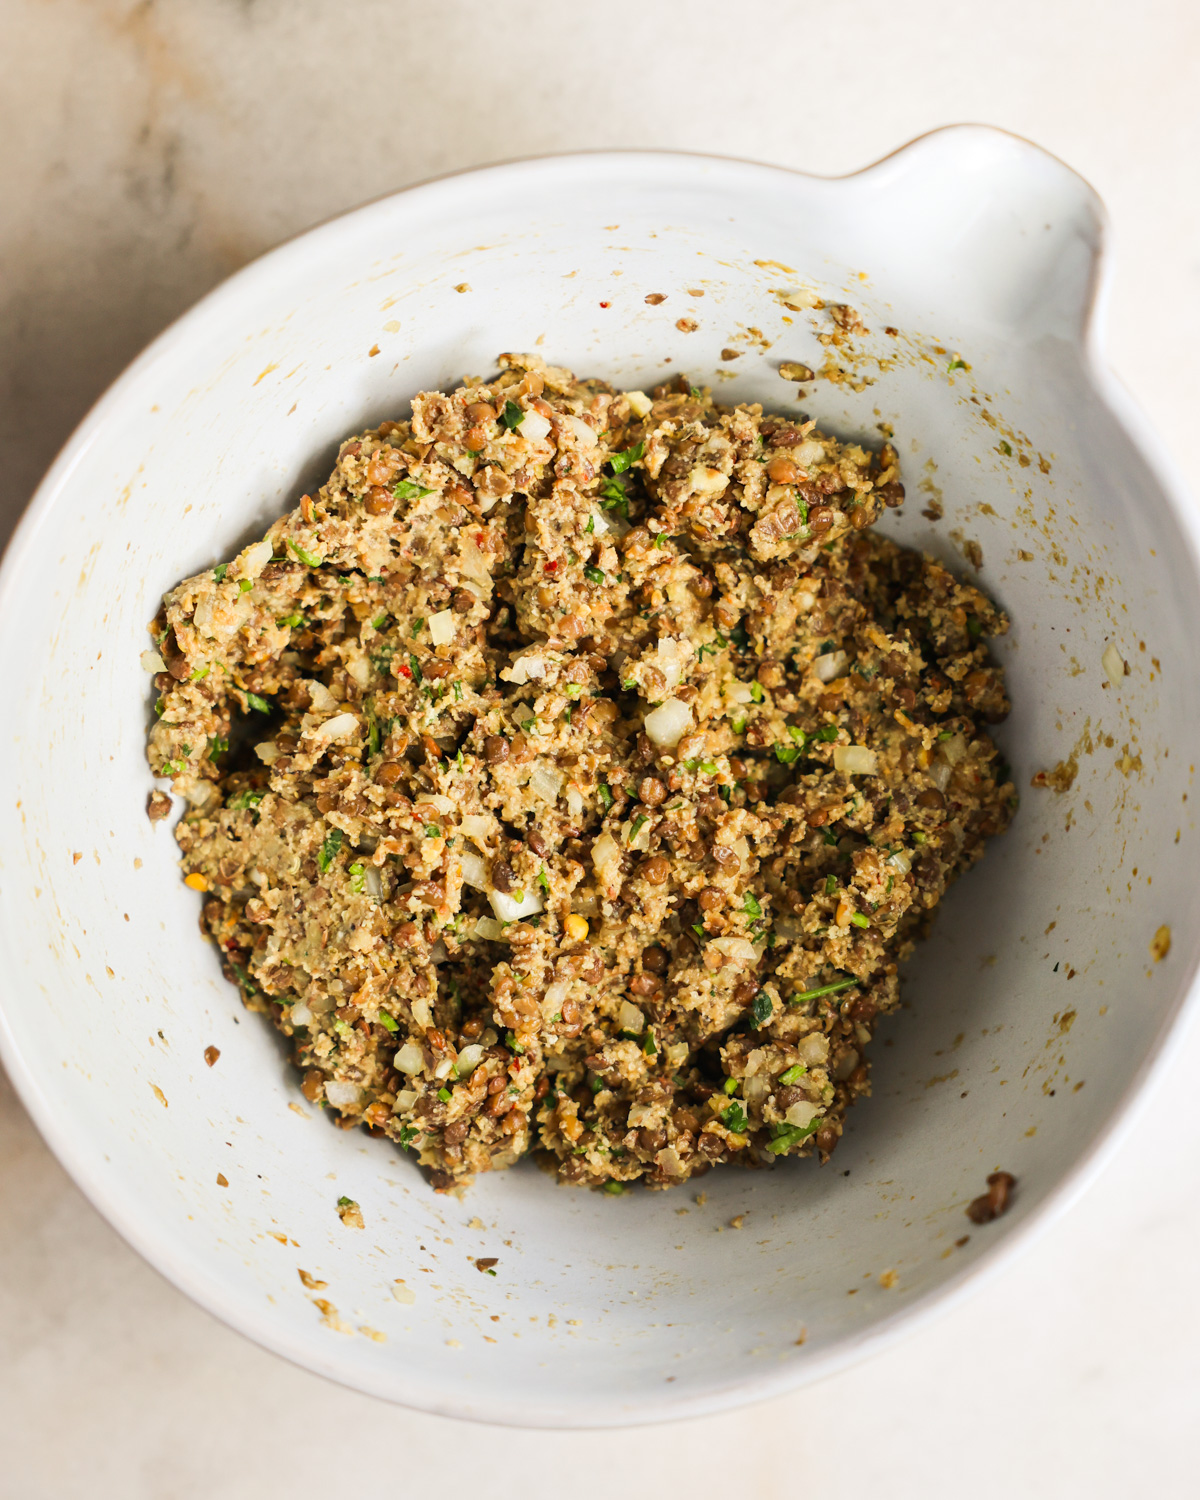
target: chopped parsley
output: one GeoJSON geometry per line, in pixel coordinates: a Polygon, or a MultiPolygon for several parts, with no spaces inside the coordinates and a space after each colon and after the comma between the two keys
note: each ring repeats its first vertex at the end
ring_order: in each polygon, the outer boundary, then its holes
{"type": "Polygon", "coordinates": [[[365,868],[363,864],[357,862],[349,866],[349,872],[352,890],[356,893],[361,894],[366,890],[365,873],[365,868]]]}
{"type": "Polygon", "coordinates": [[[293,628],[301,625],[305,622],[301,614],[294,612],[290,614],[280,618],[276,622],[278,626],[282,627],[293,628]]]}
{"type": "Polygon", "coordinates": [[[428,838],[440,838],[442,831],[439,825],[431,823],[424,825],[424,836],[428,838]]]}
{"type": "Polygon", "coordinates": [[[773,1007],[770,996],[764,991],[760,991],[755,997],[750,1008],[751,1017],[756,1027],[761,1028],[772,1017],[773,1007]]]}
{"type": "Polygon", "coordinates": [[[614,799],[610,787],[605,783],[598,784],[598,795],[602,808],[606,812],[612,807],[614,799]]]}
{"type": "Polygon", "coordinates": [[[751,699],[758,704],[764,702],[764,692],[761,684],[756,680],[751,682],[750,687],[751,699]]]}
{"type": "Polygon", "coordinates": [[[733,1100],[719,1116],[722,1123],[731,1131],[737,1133],[744,1133],[747,1129],[749,1121],[745,1111],[740,1101],[733,1100]]]}
{"type": "Polygon", "coordinates": [[[649,820],[647,815],[639,815],[632,823],[628,841],[631,845],[636,838],[640,830],[649,820]]]}
{"type": "Polygon", "coordinates": [[[417,1138],[419,1132],[414,1126],[403,1126],[399,1134],[398,1143],[403,1149],[407,1150],[417,1138]]]}
{"type": "Polygon", "coordinates": [[[227,805],[230,809],[235,810],[253,809],[257,808],[263,799],[264,793],[260,791],[243,791],[235,796],[227,805]]]}
{"type": "Polygon", "coordinates": [[[625,472],[635,463],[643,458],[645,445],[643,441],[627,449],[612,454],[609,461],[612,472],[616,474],[625,472]]]}
{"type": "Polygon", "coordinates": [[[307,567],[320,567],[324,560],[313,553],[307,551],[289,537],[287,544],[299,561],[307,567]]]}
{"type": "Polygon", "coordinates": [[[385,1012],[381,1011],[378,1016],[378,1022],[387,1030],[392,1033],[398,1032],[398,1024],[394,1018],[385,1012]]]}
{"type": "Polygon", "coordinates": [[[549,894],[549,882],[546,870],[543,866],[539,871],[537,878],[537,882],[546,894],[549,894]]]}
{"type": "Polygon", "coordinates": [[[796,746],[785,746],[777,744],[774,749],[777,760],[781,763],[786,764],[794,763],[799,757],[802,751],[796,746]]]}
{"type": "Polygon", "coordinates": [[[419,498],[432,493],[431,489],[423,486],[412,480],[405,479],[401,481],[394,487],[392,492],[394,497],[399,500],[405,500],[419,498]]]}
{"type": "Polygon", "coordinates": [[[225,737],[220,735],[216,735],[209,738],[208,745],[208,755],[213,758],[228,751],[229,745],[229,740],[225,737]]]}
{"type": "Polygon", "coordinates": [[[190,676],[189,680],[194,682],[202,680],[207,676],[210,669],[210,665],[206,665],[202,668],[197,668],[190,676]]]}
{"type": "Polygon", "coordinates": [[[500,421],[510,431],[517,429],[525,419],[526,412],[512,400],[507,400],[500,416],[500,421]]]}
{"type": "Polygon", "coordinates": [[[957,370],[967,368],[965,361],[958,357],[956,357],[947,364],[947,372],[951,373],[957,370]]]}
{"type": "Polygon", "coordinates": [[[267,699],[253,692],[246,692],[246,699],[248,708],[264,713],[268,714],[272,712],[273,706],[267,699]]]}
{"type": "Polygon", "coordinates": [[[328,871],[336,855],[345,842],[345,833],[339,828],[333,828],[324,841],[317,857],[318,868],[323,875],[328,871]]]}
{"type": "Polygon", "coordinates": [[[761,905],[755,896],[750,892],[746,892],[744,898],[743,913],[749,918],[754,919],[761,918],[763,913],[761,905]]]}
{"type": "Polygon", "coordinates": [[[605,576],[602,570],[598,567],[590,565],[584,568],[584,574],[588,581],[596,585],[602,585],[605,581],[605,576]]]}
{"type": "Polygon", "coordinates": [[[737,1078],[730,1076],[725,1079],[723,1086],[723,1090],[726,1095],[733,1095],[737,1090],[739,1083],[737,1078]]]}
{"type": "Polygon", "coordinates": [[[829,895],[835,893],[838,888],[838,881],[837,876],[832,873],[826,876],[824,888],[825,894],[829,895]]]}
{"type": "Polygon", "coordinates": [[[228,563],[223,563],[212,569],[212,576],[216,582],[221,583],[225,580],[229,565],[228,563]]]}
{"type": "Polygon", "coordinates": [[[1007,441],[1002,439],[998,445],[1000,451],[1006,456],[1012,457],[1013,450],[1011,446],[1007,441]]]}
{"type": "Polygon", "coordinates": [[[816,731],[812,737],[814,740],[829,743],[837,740],[839,731],[837,725],[829,724],[816,731]]]}

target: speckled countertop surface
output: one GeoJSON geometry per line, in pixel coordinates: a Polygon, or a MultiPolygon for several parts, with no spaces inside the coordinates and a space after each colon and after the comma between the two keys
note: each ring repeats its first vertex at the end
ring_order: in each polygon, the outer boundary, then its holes
{"type": "MultiPolygon", "coordinates": [[[[321,0],[4,0],[0,21],[0,534],[7,536],[41,473],[86,408],[145,342],[215,282],[276,241],[363,200],[446,170],[547,150],[651,145],[751,157],[830,174],[853,169],[930,127],[966,118],[999,124],[1039,141],[1090,177],[1110,206],[1119,258],[1109,334],[1113,362],[1187,473],[1198,441],[1193,353],[1200,335],[1200,199],[1194,190],[1200,131],[1193,81],[1200,62],[1200,12],[1186,0],[1146,0],[1136,17],[1112,0],[1013,0],[1005,6],[947,6],[939,0],[844,0],[838,5],[609,0],[605,6],[426,4],[321,0]]],[[[1194,1421],[1200,1394],[1200,1292],[1194,1270],[1200,1203],[1192,1188],[1200,1140],[1192,1063],[1200,1073],[1200,1029],[1192,1026],[1128,1140],[1072,1213],[969,1301],[882,1356],[785,1400],[720,1418],[624,1434],[524,1435],[413,1415],[330,1386],[253,1347],[193,1307],[130,1252],[60,1171],[0,1075],[0,1500],[232,1500],[338,1491],[352,1472],[366,1493],[420,1494],[466,1483],[495,1499],[567,1487],[574,1497],[736,1492],[856,1497],[1182,1495],[1195,1486],[1194,1421]]]]}

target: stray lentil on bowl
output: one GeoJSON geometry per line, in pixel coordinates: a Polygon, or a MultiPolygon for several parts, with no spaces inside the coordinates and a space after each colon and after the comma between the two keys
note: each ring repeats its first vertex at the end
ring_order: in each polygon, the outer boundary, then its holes
{"type": "Polygon", "coordinates": [[[648,395],[577,378],[532,356],[504,355],[496,378],[415,397],[411,416],[345,441],[330,480],[230,561],[183,582],[165,597],[146,659],[159,693],[148,758],[187,803],[175,835],[228,979],[291,1040],[305,1098],[416,1153],[439,1190],[538,1150],[569,1183],[670,1187],[727,1160],[753,1165],[835,1149],[850,1102],[870,1090],[866,1048],[877,1018],[898,1004],[897,970],[951,882],[1008,823],[1016,795],[987,730],[1009,711],[1001,672],[984,643],[1008,624],[986,596],[933,561],[877,535],[870,526],[904,495],[892,446],[871,451],[751,405],[723,407],[679,377],[648,395]]]}

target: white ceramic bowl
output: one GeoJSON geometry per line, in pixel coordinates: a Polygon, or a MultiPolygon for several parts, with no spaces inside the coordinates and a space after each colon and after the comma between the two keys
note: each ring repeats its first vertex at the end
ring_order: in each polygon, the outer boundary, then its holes
{"type": "Polygon", "coordinates": [[[787,1389],[863,1351],[955,1293],[1067,1200],[1118,1131],[1176,1019],[1196,967],[1200,911],[1190,793],[1198,722],[1196,520],[1101,360],[1094,311],[1104,223],[1096,197],[1077,176],[1027,143],[979,128],[932,134],[859,175],[835,182],[706,157],[610,153],[519,163],[437,181],[363,208],[284,245],[229,280],[156,341],[98,404],[49,473],[6,556],[0,586],[7,691],[2,766],[3,1060],[50,1145],[96,1205],[142,1254],[198,1302],[266,1346],[352,1387],[440,1413],[533,1424],[609,1425],[703,1412],[787,1389]],[[492,368],[497,351],[522,348],[630,387],[680,369],[734,397],[794,411],[778,361],[822,362],[809,313],[789,312],[775,293],[806,287],[859,308],[885,361],[864,389],[818,380],[804,407],[843,436],[894,423],[911,499],[887,529],[964,567],[953,533],[982,545],[982,584],[1009,609],[1015,628],[1001,647],[1016,708],[999,735],[1024,794],[1014,828],[954,892],[907,978],[907,1006],[878,1039],[874,1099],[858,1107],[832,1164],[717,1171],[687,1190],[613,1198],[560,1188],[531,1164],[478,1182],[462,1200],[435,1195],[392,1145],[334,1129],[302,1100],[271,1029],[241,1008],[197,931],[198,899],[179,882],[170,827],[147,822],[144,741],[151,691],[137,659],[162,590],[242,545],[327,469],[339,437],[402,411],[411,393],[492,368]],[[963,1212],[996,1167],[1017,1173],[1020,1191],[1007,1218],[976,1229],[963,1212]],[[1075,753],[1079,771],[1069,793],[1030,789],[1030,776],[1075,753]],[[334,1208],[341,1193],[363,1205],[365,1231],[343,1227],[334,1208]],[[1100,662],[1113,641],[1131,670],[1113,687],[1100,662]],[[1150,950],[1162,925],[1175,936],[1162,962],[1150,950]],[[931,525],[922,510],[940,492],[946,519],[931,525]],[[494,1278],[472,1264],[498,1256],[494,1278]]]}

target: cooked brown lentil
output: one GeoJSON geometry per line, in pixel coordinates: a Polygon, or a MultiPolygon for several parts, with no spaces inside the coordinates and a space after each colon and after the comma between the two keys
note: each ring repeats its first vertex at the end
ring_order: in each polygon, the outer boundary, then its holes
{"type": "Polygon", "coordinates": [[[205,893],[203,920],[244,1000],[292,1039],[305,1097],[416,1150],[439,1190],[539,1148],[572,1183],[673,1185],[723,1160],[757,1164],[836,1148],[848,1103],[870,1089],[865,1049],[878,1016],[897,1006],[898,966],[953,880],[1007,824],[1015,796],[986,729],[1008,712],[1001,673],[983,643],[1007,623],[980,591],[868,529],[903,494],[893,447],[871,451],[750,406],[722,407],[678,378],[644,396],[509,354],[495,379],[415,397],[411,415],[345,442],[330,480],[237,557],[172,589],[154,623],[160,696],[149,761],[188,801],[177,831],[187,881],[205,893]]]}

